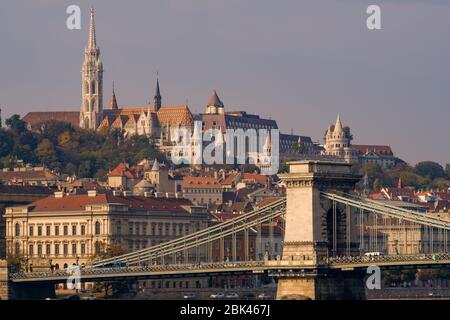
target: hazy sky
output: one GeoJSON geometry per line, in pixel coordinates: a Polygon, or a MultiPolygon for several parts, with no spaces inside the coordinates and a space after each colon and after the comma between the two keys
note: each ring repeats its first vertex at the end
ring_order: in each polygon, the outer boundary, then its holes
{"type": "Polygon", "coordinates": [[[112,81],[115,81],[119,104],[123,106],[141,106],[153,97],[157,70],[160,76],[163,104],[184,104],[187,99],[193,113],[203,111],[213,89],[217,90],[228,111],[241,109],[277,120],[282,131],[311,136],[315,140],[322,140],[325,129],[340,114],[344,125],[350,125],[357,144],[390,144],[397,155],[413,164],[422,160],[434,160],[444,164],[450,161],[450,0],[138,0],[122,1],[2,0],[0,5],[0,105],[3,109],[3,119],[16,112],[22,115],[29,111],[62,110],[78,110],[81,100],[80,69],[87,38],[89,7],[95,5],[97,39],[105,69],[104,80],[104,106],[108,107],[112,81]],[[382,11],[382,31],[369,31],[366,27],[366,9],[369,4],[380,4],[382,11]],[[66,30],[66,7],[73,3],[82,8],[82,30],[66,30]]]}

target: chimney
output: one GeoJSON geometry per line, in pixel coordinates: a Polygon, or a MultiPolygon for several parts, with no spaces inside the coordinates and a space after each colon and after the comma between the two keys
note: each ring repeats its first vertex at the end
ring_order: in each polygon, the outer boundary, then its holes
{"type": "Polygon", "coordinates": [[[62,191],[58,191],[54,193],[55,198],[63,198],[64,196],[64,192],[62,191]]]}
{"type": "Polygon", "coordinates": [[[88,190],[88,197],[96,197],[97,195],[97,190],[88,190]]]}

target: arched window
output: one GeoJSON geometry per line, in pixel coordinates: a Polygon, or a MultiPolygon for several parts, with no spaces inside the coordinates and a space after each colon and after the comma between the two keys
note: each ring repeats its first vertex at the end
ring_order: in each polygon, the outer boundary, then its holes
{"type": "Polygon", "coordinates": [[[20,225],[21,224],[17,223],[15,225],[15,236],[20,236],[20,225]]]}
{"type": "Polygon", "coordinates": [[[88,94],[89,92],[89,84],[86,80],[84,88],[85,90],[85,94],[88,94]]]}
{"type": "Polygon", "coordinates": [[[101,225],[99,221],[98,220],[95,224],[95,234],[98,235],[101,233],[101,225]]]}
{"type": "Polygon", "coordinates": [[[95,85],[95,82],[92,82],[91,85],[91,92],[89,93],[94,94],[96,93],[95,85]]]}

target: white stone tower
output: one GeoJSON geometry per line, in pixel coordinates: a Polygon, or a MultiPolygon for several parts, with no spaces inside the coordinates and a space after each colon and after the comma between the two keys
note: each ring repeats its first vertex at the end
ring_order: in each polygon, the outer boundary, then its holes
{"type": "Polygon", "coordinates": [[[94,16],[94,9],[91,7],[90,18],[90,23],[88,44],[84,52],[84,61],[82,65],[82,100],[80,116],[80,128],[96,130],[101,121],[103,113],[103,66],[100,57],[100,51],[96,43],[94,16]]]}

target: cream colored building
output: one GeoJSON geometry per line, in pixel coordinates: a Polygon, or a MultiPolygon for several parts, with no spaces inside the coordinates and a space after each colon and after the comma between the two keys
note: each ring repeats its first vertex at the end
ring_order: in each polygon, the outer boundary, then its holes
{"type": "Polygon", "coordinates": [[[57,268],[61,268],[76,264],[88,264],[95,260],[100,253],[112,244],[121,244],[128,252],[140,249],[173,239],[204,228],[208,226],[208,218],[205,208],[193,206],[188,200],[149,197],[141,196],[118,196],[107,193],[102,194],[89,190],[87,194],[74,194],[68,195],[60,192],[25,206],[7,208],[5,213],[6,229],[6,242],[7,252],[21,254],[27,259],[28,265],[32,264],[35,270],[39,268],[49,268],[51,263],[57,268]]]}

